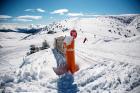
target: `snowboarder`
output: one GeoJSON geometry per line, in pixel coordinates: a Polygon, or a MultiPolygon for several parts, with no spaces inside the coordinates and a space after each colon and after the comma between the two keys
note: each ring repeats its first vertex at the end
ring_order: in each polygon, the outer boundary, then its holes
{"type": "Polygon", "coordinates": [[[70,71],[73,75],[75,71],[76,72],[79,68],[78,65],[75,64],[75,56],[74,45],[75,39],[77,36],[77,34],[76,30],[72,30],[70,34],[72,36],[67,36],[64,41],[64,42],[65,56],[67,64],[67,68],[69,72],[70,71]]]}
{"type": "Polygon", "coordinates": [[[54,71],[57,75],[61,75],[67,72],[71,72],[73,74],[78,70],[79,70],[78,64],[77,66],[75,63],[75,55],[74,46],[75,38],[77,37],[77,33],[76,30],[71,30],[70,35],[72,36],[66,36],[64,40],[64,53],[66,60],[66,66],[55,68],[54,67],[54,71]]]}

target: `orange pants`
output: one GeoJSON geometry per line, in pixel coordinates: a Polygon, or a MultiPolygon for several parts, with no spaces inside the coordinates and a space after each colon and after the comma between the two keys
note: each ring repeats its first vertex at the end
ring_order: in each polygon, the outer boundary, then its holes
{"type": "Polygon", "coordinates": [[[76,71],[75,58],[74,51],[66,51],[66,58],[68,69],[71,73],[74,73],[76,71]]]}

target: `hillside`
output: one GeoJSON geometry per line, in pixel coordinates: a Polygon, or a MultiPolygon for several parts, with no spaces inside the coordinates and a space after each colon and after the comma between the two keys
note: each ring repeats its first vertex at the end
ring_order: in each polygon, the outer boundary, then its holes
{"type": "MultiPolygon", "coordinates": [[[[0,53],[0,92],[6,92],[4,93],[15,92],[24,92],[47,93],[139,93],[140,83],[140,32],[138,27],[139,21],[139,15],[124,15],[122,16],[100,16],[92,18],[72,18],[63,20],[58,22],[54,22],[47,25],[43,25],[35,28],[37,29],[40,28],[41,30],[34,34],[21,33],[13,32],[0,32],[0,46],[1,44],[0,53]],[[79,66],[80,70],[73,75],[68,73],[59,77],[54,72],[52,68],[57,66],[58,61],[65,62],[64,57],[58,52],[54,48],[53,44],[54,42],[54,38],[61,36],[69,36],[70,30],[74,28],[77,30],[78,35],[75,41],[75,48],[76,62],[79,66]],[[30,51],[30,46],[34,45],[41,48],[43,40],[46,40],[50,46],[50,48],[38,51],[28,56],[26,53],[30,51]],[[83,42],[85,36],[87,40],[84,44],[83,42]]],[[[13,30],[21,27],[13,26],[13,30]]]]}

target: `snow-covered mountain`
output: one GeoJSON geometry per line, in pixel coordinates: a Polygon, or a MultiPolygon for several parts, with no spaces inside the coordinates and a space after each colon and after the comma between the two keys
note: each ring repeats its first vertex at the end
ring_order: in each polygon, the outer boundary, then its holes
{"type": "Polygon", "coordinates": [[[0,27],[0,32],[17,32],[21,33],[34,34],[40,32],[45,25],[39,25],[41,24],[36,25],[30,24],[32,25],[26,25],[12,24],[1,24],[0,27]]]}
{"type": "MultiPolygon", "coordinates": [[[[140,54],[140,32],[138,28],[139,21],[140,15],[125,15],[117,16],[114,15],[110,16],[100,16],[92,18],[72,18],[60,21],[61,22],[54,22],[50,24],[46,25],[36,26],[31,25],[25,28],[42,28],[38,33],[32,34],[21,33],[13,32],[0,32],[0,92],[10,93],[21,92],[46,93],[140,93],[140,54]],[[64,58],[60,53],[56,51],[53,46],[54,38],[61,36],[69,36],[70,30],[76,28],[78,35],[75,41],[75,48],[76,62],[79,66],[80,70],[73,75],[68,73],[62,76],[58,77],[53,71],[52,67],[56,67],[58,62],[65,62],[64,58]],[[41,48],[43,40],[46,40],[50,46],[50,48],[43,50],[37,52],[30,55],[26,55],[31,45],[34,45],[41,48]],[[87,40],[84,44],[83,42],[85,36],[87,40]]],[[[15,25],[14,29],[21,28],[15,25]]]]}

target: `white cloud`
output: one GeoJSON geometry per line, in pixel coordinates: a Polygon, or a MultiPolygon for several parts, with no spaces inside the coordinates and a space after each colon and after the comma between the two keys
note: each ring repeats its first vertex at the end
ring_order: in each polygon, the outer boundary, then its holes
{"type": "Polygon", "coordinates": [[[29,21],[38,20],[42,18],[42,16],[33,16],[29,15],[25,15],[23,16],[19,16],[12,20],[16,21],[29,22],[29,21]]]}
{"type": "Polygon", "coordinates": [[[54,10],[54,11],[50,13],[52,14],[58,14],[62,15],[70,10],[66,9],[59,9],[58,10],[54,10]]]}
{"type": "Polygon", "coordinates": [[[38,9],[27,9],[23,11],[32,12],[42,12],[42,13],[46,11],[40,8],[36,8],[38,9]]]}
{"type": "Polygon", "coordinates": [[[75,16],[73,17],[78,16],[84,16],[84,14],[82,13],[69,13],[66,15],[71,16],[75,16]]]}
{"type": "Polygon", "coordinates": [[[35,10],[33,9],[27,9],[23,11],[31,12],[35,12],[35,10]]]}
{"type": "Polygon", "coordinates": [[[18,21],[26,22],[33,21],[29,19],[25,19],[17,18],[13,20],[18,21]]]}
{"type": "Polygon", "coordinates": [[[42,16],[33,16],[29,15],[25,15],[23,16],[19,16],[15,18],[22,19],[28,19],[37,20],[42,18],[42,16]]]}
{"type": "Polygon", "coordinates": [[[35,9],[39,12],[44,12],[46,11],[40,8],[35,9]]]}
{"type": "Polygon", "coordinates": [[[12,16],[4,15],[0,15],[0,19],[6,20],[10,18],[12,18],[12,16]]]}
{"type": "Polygon", "coordinates": [[[87,17],[95,17],[100,16],[102,15],[98,15],[86,13],[69,13],[66,15],[74,17],[80,16],[87,17]]]}

